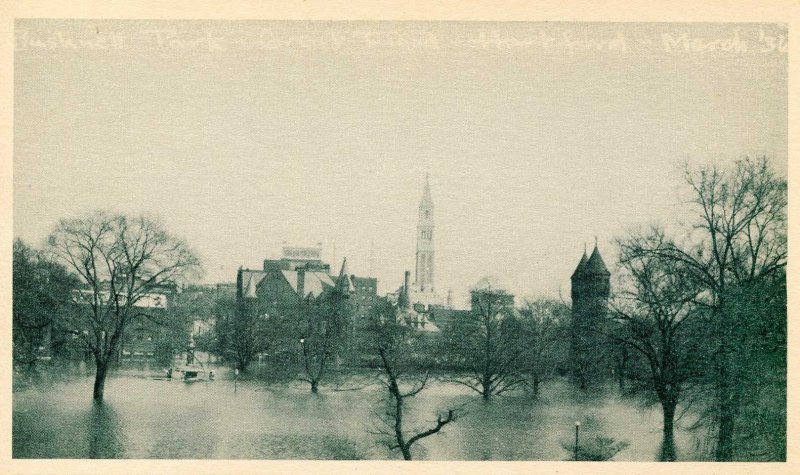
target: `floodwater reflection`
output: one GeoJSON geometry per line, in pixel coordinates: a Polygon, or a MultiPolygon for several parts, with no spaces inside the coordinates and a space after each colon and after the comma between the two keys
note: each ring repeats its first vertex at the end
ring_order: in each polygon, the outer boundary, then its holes
{"type": "Polygon", "coordinates": [[[86,432],[88,436],[88,458],[95,459],[123,458],[124,454],[124,443],[123,436],[116,413],[109,403],[93,403],[87,415],[87,423],[86,432]]]}
{"type": "MultiPolygon", "coordinates": [[[[338,392],[322,386],[320,395],[312,395],[307,387],[269,387],[255,382],[239,381],[236,393],[232,382],[220,378],[214,382],[187,384],[180,381],[159,381],[140,377],[116,376],[107,381],[105,404],[91,404],[91,377],[14,392],[13,406],[13,457],[18,458],[173,458],[224,459],[396,459],[398,455],[388,450],[374,433],[375,414],[385,396],[380,386],[338,392]]],[[[514,394],[484,403],[480,397],[459,385],[437,382],[409,401],[404,428],[428,428],[438,412],[450,407],[463,407],[464,415],[437,435],[420,441],[414,448],[416,460],[565,460],[571,456],[564,448],[565,441],[574,440],[574,421],[582,421],[582,437],[596,434],[631,443],[613,459],[650,461],[658,459],[662,436],[660,408],[641,408],[633,401],[621,399],[614,393],[587,395],[578,392],[565,381],[555,381],[543,387],[540,398],[514,394]]],[[[690,454],[691,436],[678,428],[674,440],[681,454],[690,454]]]]}

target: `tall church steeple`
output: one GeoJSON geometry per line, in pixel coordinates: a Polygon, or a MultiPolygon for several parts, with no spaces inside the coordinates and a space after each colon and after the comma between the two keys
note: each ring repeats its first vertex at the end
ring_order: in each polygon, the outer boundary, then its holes
{"type": "Polygon", "coordinates": [[[434,287],[434,242],[433,238],[434,226],[434,216],[433,218],[434,207],[430,189],[429,176],[430,175],[426,174],[422,198],[419,205],[419,212],[417,232],[416,270],[415,281],[416,286],[419,290],[426,291],[432,291],[434,287]]]}

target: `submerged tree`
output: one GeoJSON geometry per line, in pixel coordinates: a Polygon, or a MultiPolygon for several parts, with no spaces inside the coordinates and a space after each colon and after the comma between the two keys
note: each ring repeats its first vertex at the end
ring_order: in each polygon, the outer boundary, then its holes
{"type": "Polygon", "coordinates": [[[302,352],[302,367],[300,379],[310,384],[311,392],[318,393],[320,384],[332,371],[332,367],[336,370],[351,345],[353,319],[350,298],[352,290],[351,276],[347,272],[346,258],[334,286],[325,290],[318,297],[306,296],[297,301],[297,320],[300,324],[300,344],[302,352]]]}
{"type": "Polygon", "coordinates": [[[103,400],[105,383],[110,364],[118,354],[125,331],[133,320],[139,318],[159,318],[138,305],[150,293],[166,285],[171,285],[199,269],[199,261],[183,241],[167,233],[160,223],[144,217],[130,218],[123,215],[110,215],[100,211],[83,218],[61,220],[49,238],[49,250],[54,258],[78,274],[83,287],[74,294],[76,305],[73,324],[77,333],[94,357],[96,368],[93,399],[99,401],[103,400]]]}
{"type": "MultiPolygon", "coordinates": [[[[696,303],[706,309],[709,315],[709,365],[713,370],[706,373],[712,400],[705,420],[715,432],[714,457],[720,461],[732,460],[734,456],[738,420],[747,402],[760,402],[748,398],[755,393],[767,399],[765,405],[782,408],[777,412],[785,414],[785,371],[785,330],[786,308],[774,302],[785,301],[785,269],[787,253],[786,181],[775,175],[765,157],[758,160],[746,159],[739,161],[730,169],[709,166],[686,170],[686,180],[691,190],[696,217],[686,230],[686,239],[680,243],[668,240],[641,251],[681,270],[683,277],[700,289],[696,303]],[[762,315],[765,307],[770,307],[771,333],[764,335],[741,331],[745,324],[762,315]],[[765,340],[769,342],[770,356],[764,361],[770,365],[756,369],[748,363],[753,348],[763,345],[765,340]],[[766,385],[773,388],[771,394],[758,390],[766,385]]],[[[777,431],[785,431],[785,417],[775,417],[777,431]]]]}
{"type": "Polygon", "coordinates": [[[567,326],[569,319],[569,308],[557,300],[540,299],[532,301],[526,301],[521,312],[521,327],[520,342],[523,346],[523,354],[521,360],[521,366],[529,378],[529,384],[534,395],[539,395],[540,384],[555,377],[559,368],[566,361],[569,342],[569,330],[567,326]]]}
{"type": "Polygon", "coordinates": [[[378,378],[387,391],[384,413],[378,415],[380,427],[377,432],[386,438],[390,450],[399,450],[405,460],[412,460],[412,447],[416,442],[440,432],[444,426],[457,420],[459,413],[457,409],[448,409],[439,414],[434,425],[426,429],[414,429],[410,431],[403,425],[407,423],[408,401],[426,388],[430,381],[429,368],[419,368],[418,350],[423,336],[419,331],[397,320],[395,307],[384,299],[375,304],[368,329],[370,350],[378,355],[381,372],[378,378]]]}
{"type": "Polygon", "coordinates": [[[445,346],[452,360],[470,372],[465,380],[454,380],[453,382],[464,385],[481,395],[486,402],[495,396],[522,386],[525,380],[521,363],[525,352],[519,320],[513,307],[513,296],[504,290],[494,289],[490,285],[471,290],[472,310],[467,317],[454,320],[445,330],[445,346]]]}
{"type": "Polygon", "coordinates": [[[328,292],[324,293],[317,299],[306,299],[300,307],[305,327],[301,335],[300,344],[302,349],[303,363],[302,373],[300,379],[310,384],[311,392],[318,393],[320,383],[329,373],[332,366],[336,366],[344,351],[347,347],[351,316],[348,289],[338,286],[328,292]]]}
{"type": "Polygon", "coordinates": [[[611,315],[622,324],[610,334],[611,338],[638,353],[644,360],[643,371],[629,370],[626,375],[637,383],[639,389],[643,389],[656,396],[661,406],[663,417],[663,436],[660,460],[673,462],[676,458],[674,439],[674,425],[677,407],[689,382],[697,380],[700,370],[703,338],[699,330],[703,329],[702,313],[694,304],[701,290],[689,280],[685,279],[686,269],[680,264],[664,260],[645,251],[666,245],[661,230],[654,229],[649,235],[635,236],[619,242],[621,263],[625,285],[618,295],[611,315]]]}
{"type": "Polygon", "coordinates": [[[216,351],[220,354],[239,371],[245,372],[260,353],[266,348],[267,342],[265,330],[265,316],[257,307],[257,302],[249,299],[238,300],[233,296],[219,296],[214,303],[213,311],[216,321],[214,328],[216,351]]]}

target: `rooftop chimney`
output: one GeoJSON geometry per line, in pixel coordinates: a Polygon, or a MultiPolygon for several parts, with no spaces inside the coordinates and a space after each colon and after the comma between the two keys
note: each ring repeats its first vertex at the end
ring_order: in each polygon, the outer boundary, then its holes
{"type": "Polygon", "coordinates": [[[402,288],[398,297],[398,307],[401,309],[406,309],[410,307],[410,302],[408,290],[409,290],[410,271],[405,271],[404,278],[404,282],[402,288]]]}
{"type": "Polygon", "coordinates": [[[305,297],[304,289],[305,280],[305,276],[306,270],[304,266],[296,268],[297,274],[297,292],[300,297],[303,298],[305,297]]]}

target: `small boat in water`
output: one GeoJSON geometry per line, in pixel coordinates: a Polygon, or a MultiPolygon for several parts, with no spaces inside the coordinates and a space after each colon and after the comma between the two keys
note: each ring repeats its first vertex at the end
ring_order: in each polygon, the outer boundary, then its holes
{"type": "Polygon", "coordinates": [[[199,382],[204,381],[213,381],[213,371],[207,371],[201,368],[194,368],[187,367],[175,369],[182,374],[181,380],[187,383],[199,382]]]}

